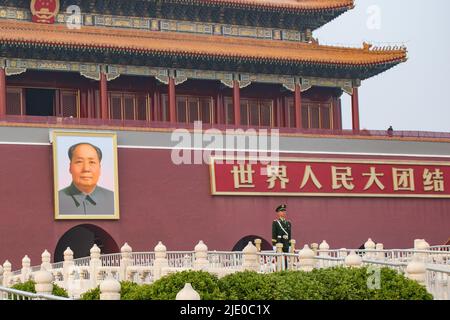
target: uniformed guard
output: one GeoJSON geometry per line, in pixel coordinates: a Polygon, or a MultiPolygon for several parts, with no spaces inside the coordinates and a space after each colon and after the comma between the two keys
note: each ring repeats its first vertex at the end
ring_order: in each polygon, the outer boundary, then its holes
{"type": "Polygon", "coordinates": [[[287,207],[284,203],[276,208],[277,215],[277,219],[273,221],[272,226],[272,243],[274,247],[278,243],[283,243],[283,252],[289,252],[289,249],[291,237],[291,222],[286,219],[286,211],[287,207]]]}

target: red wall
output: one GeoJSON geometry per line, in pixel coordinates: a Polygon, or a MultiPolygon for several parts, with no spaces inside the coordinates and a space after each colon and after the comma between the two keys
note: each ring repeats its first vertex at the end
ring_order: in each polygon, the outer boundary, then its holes
{"type": "Polygon", "coordinates": [[[450,236],[450,199],[379,199],[357,198],[295,198],[273,197],[214,197],[210,195],[209,169],[207,165],[174,166],[170,159],[170,151],[139,149],[119,149],[119,175],[121,220],[117,221],[54,221],[53,200],[53,160],[50,146],[0,145],[0,264],[9,259],[13,264],[13,270],[19,269],[22,257],[27,253],[32,260],[32,265],[40,264],[40,254],[46,249],[53,254],[58,241],[71,227],[86,223],[92,223],[106,230],[121,247],[126,241],[137,251],[151,251],[161,239],[169,250],[192,250],[199,240],[204,240],[210,249],[231,250],[237,241],[248,235],[257,235],[271,241],[271,222],[275,217],[274,208],[281,203],[288,203],[288,218],[293,222],[293,238],[297,240],[298,246],[326,239],[332,248],[347,247],[360,247],[370,236],[374,241],[384,243],[386,248],[412,247],[414,238],[424,238],[431,244],[444,244],[450,236]]]}

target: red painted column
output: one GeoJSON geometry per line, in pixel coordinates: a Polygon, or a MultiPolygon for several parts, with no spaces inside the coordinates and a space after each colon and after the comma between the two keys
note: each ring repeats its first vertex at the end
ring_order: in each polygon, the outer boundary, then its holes
{"type": "Polygon", "coordinates": [[[221,93],[218,93],[215,98],[216,108],[216,123],[219,124],[224,124],[225,122],[224,117],[223,98],[221,93]]]}
{"type": "Polygon", "coordinates": [[[279,127],[283,127],[283,123],[282,112],[283,111],[282,106],[281,99],[278,97],[274,97],[273,100],[274,111],[273,114],[273,124],[272,122],[271,126],[279,127]]]}
{"type": "Polygon", "coordinates": [[[175,79],[169,76],[168,93],[169,107],[169,111],[170,123],[176,123],[176,92],[175,79]]]}
{"type": "Polygon", "coordinates": [[[240,91],[239,82],[236,80],[234,80],[233,83],[233,103],[234,113],[235,125],[240,127],[241,123],[240,102],[240,91]]]}
{"type": "Polygon", "coordinates": [[[81,89],[80,90],[80,112],[79,117],[82,118],[88,118],[88,96],[87,89],[83,88],[81,89]]]}
{"type": "Polygon", "coordinates": [[[153,98],[152,111],[153,109],[152,116],[153,114],[152,120],[155,121],[160,121],[161,117],[160,97],[160,91],[158,86],[156,86],[154,91],[153,98]]]}
{"type": "Polygon", "coordinates": [[[103,120],[107,120],[109,119],[108,108],[108,100],[107,87],[107,83],[106,74],[102,72],[101,71],[100,84],[100,99],[101,115],[101,119],[103,120]]]}
{"type": "Polygon", "coordinates": [[[334,96],[332,100],[333,120],[333,129],[336,130],[342,130],[342,122],[340,98],[335,97],[334,96]]]}
{"type": "Polygon", "coordinates": [[[6,87],[6,78],[5,69],[1,67],[0,68],[0,117],[2,117],[6,115],[6,94],[7,96],[6,87]]]}
{"type": "Polygon", "coordinates": [[[279,97],[278,100],[279,109],[278,113],[279,117],[279,126],[282,127],[288,127],[287,120],[286,121],[287,117],[286,111],[285,98],[283,97],[279,97]]]}
{"type": "Polygon", "coordinates": [[[302,106],[301,97],[301,86],[300,84],[296,84],[295,87],[294,99],[295,109],[295,118],[296,128],[301,129],[302,127],[302,115],[301,104],[302,106]]]}
{"type": "Polygon", "coordinates": [[[359,131],[360,129],[359,109],[359,103],[358,88],[356,87],[353,88],[352,103],[352,122],[353,130],[355,131],[359,131]]]}
{"type": "Polygon", "coordinates": [[[93,88],[89,88],[87,91],[87,109],[88,115],[87,117],[91,119],[96,118],[95,111],[96,107],[95,104],[95,91],[93,88]]]}

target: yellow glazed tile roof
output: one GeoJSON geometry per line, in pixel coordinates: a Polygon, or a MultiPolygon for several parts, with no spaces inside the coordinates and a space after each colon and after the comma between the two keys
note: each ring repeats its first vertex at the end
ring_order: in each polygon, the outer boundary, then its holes
{"type": "Polygon", "coordinates": [[[91,27],[83,27],[79,30],[68,30],[65,25],[49,25],[7,20],[0,20],[0,42],[14,44],[32,43],[30,44],[58,47],[105,49],[116,51],[127,51],[133,53],[145,53],[166,55],[193,56],[284,62],[304,64],[320,64],[354,66],[375,65],[389,63],[397,63],[405,61],[407,57],[406,49],[384,50],[371,50],[369,45],[365,44],[363,48],[348,48],[324,46],[313,43],[307,43],[213,36],[134,30],[91,27]]]}

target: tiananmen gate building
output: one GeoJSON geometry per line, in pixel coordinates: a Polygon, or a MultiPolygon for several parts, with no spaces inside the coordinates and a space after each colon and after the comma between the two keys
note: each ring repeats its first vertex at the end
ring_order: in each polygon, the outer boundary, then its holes
{"type": "MultiPolygon", "coordinates": [[[[408,60],[405,47],[380,48],[364,42],[358,49],[321,45],[312,32],[355,7],[353,0],[93,0],[89,1],[71,0],[0,0],[0,260],[9,258],[16,266],[25,253],[38,262],[44,247],[48,249],[55,261],[62,261],[64,249],[70,246],[77,256],[87,255],[94,242],[106,253],[118,252],[123,243],[128,242],[135,251],[147,251],[162,240],[169,250],[191,250],[200,239],[215,250],[241,249],[251,239],[262,238],[265,248],[271,248],[271,226],[277,205],[286,202],[293,235],[299,245],[327,240],[333,247],[360,247],[368,237],[384,243],[386,248],[410,247],[415,238],[424,238],[431,244],[445,244],[450,237],[450,133],[379,131],[365,130],[360,127],[358,93],[365,80],[380,74],[408,60]],[[112,160],[110,168],[103,164],[103,176],[108,169],[116,179],[109,176],[116,201],[114,216],[72,215],[57,205],[61,198],[59,179],[70,170],[57,171],[54,165],[64,168],[68,147],[78,133],[113,137],[109,143],[118,149],[103,150],[104,161],[112,160]],[[230,132],[233,138],[249,138],[259,130],[278,130],[279,165],[273,166],[249,159],[211,154],[211,163],[176,164],[172,160],[178,141],[173,139],[174,129],[204,138],[185,148],[190,152],[207,151],[212,132],[230,132]],[[342,111],[351,107],[352,130],[342,130],[342,111]],[[54,132],[60,132],[67,141],[55,148],[54,132]],[[341,104],[341,95],[351,95],[351,106],[341,104]],[[200,131],[194,127],[195,120],[203,122],[200,131]]],[[[84,196],[74,204],[96,205],[100,198],[84,196]]],[[[395,89],[383,95],[396,95],[395,89]]],[[[226,144],[222,150],[234,151],[226,144]]]]}

